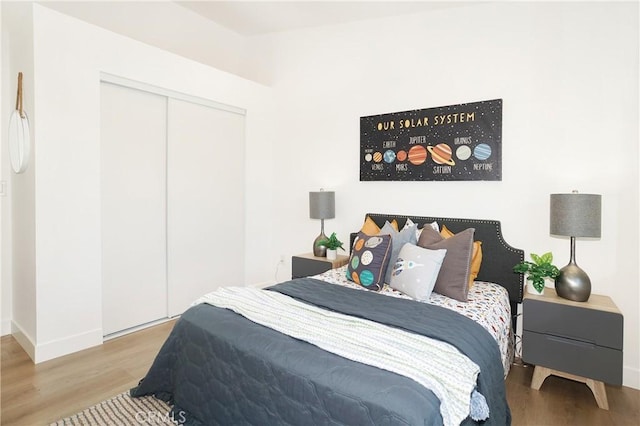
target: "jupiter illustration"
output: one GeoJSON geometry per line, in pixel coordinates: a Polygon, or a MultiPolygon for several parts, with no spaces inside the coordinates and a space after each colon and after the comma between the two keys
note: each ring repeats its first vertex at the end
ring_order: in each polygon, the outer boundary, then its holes
{"type": "Polygon", "coordinates": [[[418,145],[414,145],[416,146],[411,147],[408,153],[408,158],[409,162],[416,166],[422,164],[426,161],[427,157],[427,152],[424,146],[418,145]]]}

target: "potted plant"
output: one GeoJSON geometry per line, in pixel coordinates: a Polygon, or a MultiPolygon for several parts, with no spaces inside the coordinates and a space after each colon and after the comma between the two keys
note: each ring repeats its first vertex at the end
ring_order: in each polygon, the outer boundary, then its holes
{"type": "Polygon", "coordinates": [[[527,274],[527,281],[531,281],[530,285],[527,286],[529,292],[536,294],[542,294],[545,287],[545,279],[551,279],[555,280],[559,273],[559,269],[553,264],[553,256],[551,252],[548,252],[540,256],[532,252],[530,256],[533,262],[527,261],[523,261],[515,265],[513,269],[516,273],[527,274]]]}
{"type": "Polygon", "coordinates": [[[328,260],[335,260],[337,257],[337,249],[339,248],[344,249],[343,244],[337,237],[334,231],[330,236],[330,237],[319,241],[316,245],[321,245],[326,247],[327,251],[326,256],[328,260]]]}

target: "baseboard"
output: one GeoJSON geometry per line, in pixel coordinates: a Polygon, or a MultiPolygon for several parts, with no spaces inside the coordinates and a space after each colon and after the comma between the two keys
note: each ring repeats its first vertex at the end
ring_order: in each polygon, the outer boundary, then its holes
{"type": "Polygon", "coordinates": [[[640,390],[640,370],[629,367],[623,367],[623,386],[632,388],[640,390]]]}
{"type": "Polygon", "coordinates": [[[36,364],[65,355],[73,353],[81,350],[100,345],[103,343],[102,329],[96,329],[81,333],[75,335],[45,342],[36,346],[36,355],[34,360],[36,364]]]}
{"type": "Polygon", "coordinates": [[[0,336],[3,336],[11,334],[12,332],[11,320],[9,319],[5,319],[1,321],[0,328],[0,336]]]}
{"type": "Polygon", "coordinates": [[[33,338],[23,331],[23,330],[16,322],[11,322],[11,333],[16,340],[22,347],[28,355],[36,364],[85,349],[102,344],[102,330],[98,329],[83,333],[39,344],[34,343],[33,338]]]}
{"type": "Polygon", "coordinates": [[[12,321],[11,324],[11,333],[15,339],[20,345],[31,359],[35,360],[36,347],[34,342],[32,338],[26,333],[23,330],[16,322],[12,321]]]}

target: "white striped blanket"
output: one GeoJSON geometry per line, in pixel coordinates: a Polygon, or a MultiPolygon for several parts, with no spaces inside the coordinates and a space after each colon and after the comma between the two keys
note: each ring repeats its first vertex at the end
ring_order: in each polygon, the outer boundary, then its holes
{"type": "Polygon", "coordinates": [[[304,303],[277,292],[243,287],[225,287],[210,293],[197,300],[193,304],[206,303],[231,310],[254,322],[301,340],[348,359],[380,368],[408,377],[429,389],[438,397],[441,403],[440,410],[445,425],[458,425],[470,415],[471,397],[476,385],[476,380],[480,370],[476,364],[450,344],[371,321],[333,312],[304,303]]]}

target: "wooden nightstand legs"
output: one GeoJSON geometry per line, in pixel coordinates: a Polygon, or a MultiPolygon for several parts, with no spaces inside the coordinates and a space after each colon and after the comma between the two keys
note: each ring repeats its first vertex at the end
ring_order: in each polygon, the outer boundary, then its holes
{"type": "Polygon", "coordinates": [[[595,398],[599,408],[607,410],[609,409],[605,386],[603,382],[563,372],[540,366],[535,366],[531,384],[531,389],[539,390],[543,382],[549,375],[553,375],[584,383],[590,388],[595,398]]]}

